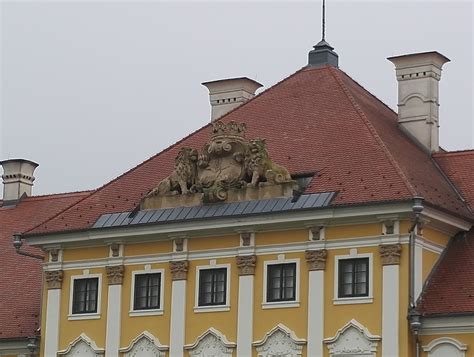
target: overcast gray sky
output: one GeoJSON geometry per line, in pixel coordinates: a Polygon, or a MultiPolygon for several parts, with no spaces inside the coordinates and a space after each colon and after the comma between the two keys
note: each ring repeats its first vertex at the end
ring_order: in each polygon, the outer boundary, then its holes
{"type": "MultiPolygon", "coordinates": [[[[268,88],[306,64],[308,51],[320,40],[320,0],[301,2],[247,1],[243,2],[73,1],[51,2],[1,1],[1,89],[0,158],[22,157],[38,162],[34,194],[82,190],[98,187],[153,155],[209,121],[210,111],[207,91],[200,82],[238,76],[252,77],[268,88]]],[[[390,56],[414,52],[437,50],[452,60],[444,67],[440,94],[441,146],[450,150],[474,148],[473,81],[473,1],[343,1],[327,0],[327,38],[340,56],[340,68],[391,107],[396,108],[397,92],[393,65],[385,59],[390,56]]]]}

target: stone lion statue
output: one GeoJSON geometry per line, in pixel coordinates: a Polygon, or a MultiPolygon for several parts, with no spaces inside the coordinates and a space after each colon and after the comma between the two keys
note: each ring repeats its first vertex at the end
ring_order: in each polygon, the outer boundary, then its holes
{"type": "Polygon", "coordinates": [[[248,147],[248,154],[246,162],[247,175],[252,179],[248,186],[256,187],[259,181],[263,178],[270,184],[276,184],[291,181],[291,176],[286,168],[273,162],[269,156],[266,146],[265,140],[257,138],[250,141],[248,147]]]}
{"type": "Polygon", "coordinates": [[[159,195],[174,194],[187,194],[189,191],[189,187],[195,184],[197,175],[197,166],[198,154],[197,150],[189,147],[182,147],[180,150],[175,160],[175,168],[171,174],[160,182],[147,196],[148,197],[159,195]]]}

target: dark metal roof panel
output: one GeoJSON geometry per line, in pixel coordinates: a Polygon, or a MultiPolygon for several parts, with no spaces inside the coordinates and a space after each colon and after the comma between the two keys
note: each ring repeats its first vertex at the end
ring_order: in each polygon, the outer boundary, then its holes
{"type": "Polygon", "coordinates": [[[243,215],[248,215],[268,213],[273,213],[319,208],[328,206],[335,196],[334,192],[304,195],[300,196],[294,203],[292,198],[286,197],[247,201],[215,204],[191,207],[181,207],[139,211],[135,216],[131,216],[133,212],[126,212],[101,215],[92,228],[114,227],[141,224],[159,224],[182,221],[224,217],[233,217],[243,215]]]}

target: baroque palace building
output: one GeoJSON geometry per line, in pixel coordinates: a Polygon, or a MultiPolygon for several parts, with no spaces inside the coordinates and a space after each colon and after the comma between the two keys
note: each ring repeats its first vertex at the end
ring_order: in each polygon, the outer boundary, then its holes
{"type": "MultiPolygon", "coordinates": [[[[31,270],[28,282],[2,286],[0,337],[21,340],[36,335],[28,347],[39,356],[244,356],[426,356],[437,357],[474,356],[474,182],[474,150],[448,153],[439,147],[438,88],[443,64],[450,60],[435,51],[392,57],[398,83],[398,115],[338,68],[338,57],[329,44],[321,40],[309,54],[308,65],[256,96],[260,84],[245,77],[203,83],[210,91],[212,118],[209,124],[95,191],[38,198],[22,195],[3,202],[0,218],[11,223],[2,230],[2,250],[8,250],[7,274],[18,277],[14,269],[31,270]],[[39,259],[17,255],[44,256],[42,285],[39,259]],[[25,290],[31,295],[29,305],[22,296],[25,290]]],[[[8,161],[3,163],[5,188],[22,186],[10,176],[28,176],[32,183],[34,164],[9,169],[8,161]]],[[[0,350],[0,355],[28,355],[24,350],[0,350]]]]}

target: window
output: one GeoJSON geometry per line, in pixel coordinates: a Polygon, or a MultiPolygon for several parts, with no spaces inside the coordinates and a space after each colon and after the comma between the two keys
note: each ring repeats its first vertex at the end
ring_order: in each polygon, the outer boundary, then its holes
{"type": "Polygon", "coordinates": [[[267,302],[292,301],[296,301],[296,263],[284,263],[282,264],[275,264],[267,266],[267,302]]]}
{"type": "Polygon", "coordinates": [[[73,279],[73,291],[72,314],[97,313],[98,299],[98,294],[99,278],[84,278],[82,279],[73,279]]]}
{"type": "Polygon", "coordinates": [[[369,294],[369,258],[356,258],[354,259],[347,259],[339,260],[338,279],[338,298],[357,297],[367,297],[369,294]]]}
{"type": "Polygon", "coordinates": [[[199,289],[198,306],[206,306],[225,305],[227,300],[226,299],[227,275],[227,268],[215,268],[213,269],[203,269],[199,270],[199,289]]]}
{"type": "Polygon", "coordinates": [[[160,308],[161,286],[161,273],[154,273],[150,274],[139,274],[135,275],[134,296],[133,310],[143,310],[158,309],[160,308]]]}

